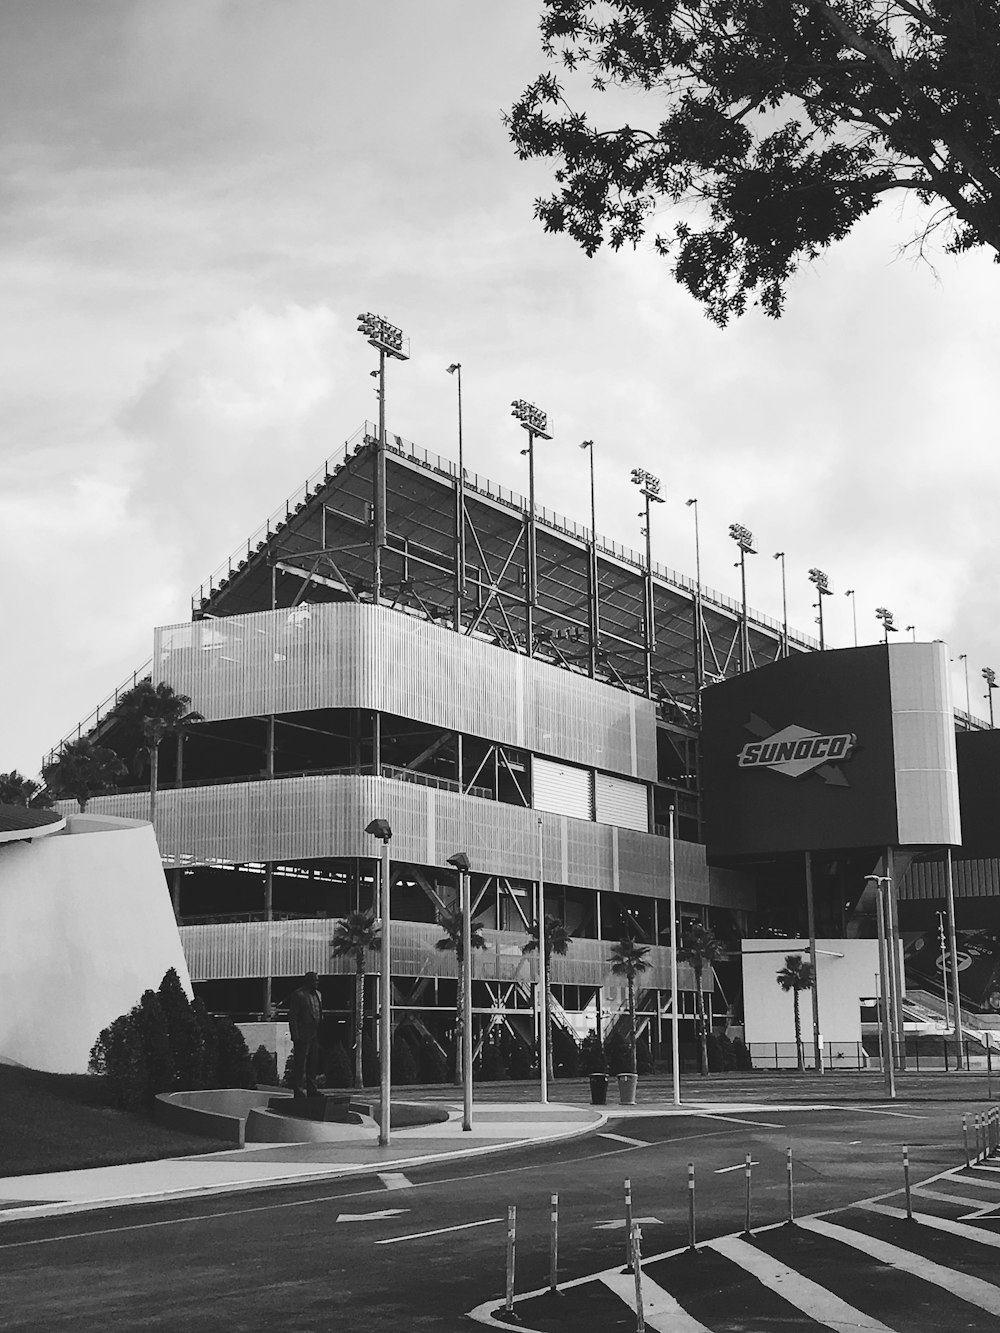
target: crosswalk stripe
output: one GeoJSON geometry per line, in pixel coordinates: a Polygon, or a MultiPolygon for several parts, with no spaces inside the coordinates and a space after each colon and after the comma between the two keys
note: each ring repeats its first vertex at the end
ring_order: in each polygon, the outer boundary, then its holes
{"type": "MultiPolygon", "coordinates": [[[[709,1329],[688,1313],[671,1294],[657,1284],[643,1272],[642,1277],[643,1315],[646,1328],[652,1333],[712,1333],[709,1329]]],[[[631,1309],[635,1311],[635,1275],[615,1272],[601,1274],[600,1280],[631,1309]]]]}
{"type": "Polygon", "coordinates": [[[963,1186],[970,1185],[974,1187],[997,1191],[1000,1190],[1000,1174],[993,1178],[973,1175],[950,1176],[948,1178],[963,1186]]]}
{"type": "Polygon", "coordinates": [[[923,1256],[904,1249],[867,1234],[863,1234],[818,1218],[802,1218],[796,1224],[818,1234],[852,1247],[866,1255],[942,1288],[953,1295],[993,1314],[1000,1315],[1000,1288],[975,1277],[935,1263],[923,1256]]]}
{"type": "Polygon", "coordinates": [[[647,1141],[610,1132],[602,1132],[597,1135],[603,1138],[620,1142],[633,1146],[648,1147],[652,1145],[647,1141]]]}
{"type": "MultiPolygon", "coordinates": [[[[950,1233],[962,1238],[1000,1249],[1000,1234],[961,1222],[937,1217],[931,1214],[917,1213],[913,1215],[919,1224],[950,1233]]],[[[871,1204],[866,1206],[868,1210],[892,1217],[902,1218],[906,1216],[905,1210],[885,1205],[871,1204]]]]}
{"type": "Polygon", "coordinates": [[[875,1318],[854,1307],[824,1287],[737,1237],[723,1237],[706,1243],[702,1248],[714,1250],[736,1264],[801,1312],[817,1322],[837,1330],[848,1328],[863,1330],[867,1333],[894,1333],[890,1328],[875,1318]]]}
{"type": "Polygon", "coordinates": [[[978,1209],[983,1208],[990,1209],[994,1206],[991,1201],[984,1205],[982,1198],[966,1198],[948,1193],[915,1186],[912,1193],[922,1199],[937,1201],[978,1209]]]}

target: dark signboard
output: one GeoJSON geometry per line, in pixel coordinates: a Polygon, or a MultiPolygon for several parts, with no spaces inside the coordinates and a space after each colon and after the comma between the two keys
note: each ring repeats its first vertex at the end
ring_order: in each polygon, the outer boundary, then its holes
{"type": "Polygon", "coordinates": [[[962,816],[962,858],[990,859],[1000,856],[1000,730],[984,730],[959,733],[956,738],[959,792],[962,816]]]}
{"type": "Polygon", "coordinates": [[[734,856],[778,852],[895,845],[898,829],[889,656],[883,644],[867,647],[794,656],[707,688],[703,696],[702,766],[706,836],[709,855],[734,856]]]}

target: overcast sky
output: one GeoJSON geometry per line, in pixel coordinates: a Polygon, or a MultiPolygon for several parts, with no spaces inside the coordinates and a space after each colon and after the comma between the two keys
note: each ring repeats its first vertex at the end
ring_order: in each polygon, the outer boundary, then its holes
{"type": "MultiPolygon", "coordinates": [[[[751,604],[781,619],[780,548],[787,553],[790,621],[815,635],[808,567],[823,567],[837,590],[825,605],[828,642],[849,647],[854,587],[860,643],[877,641],[876,605],[969,660],[973,712],[986,715],[980,668],[1000,664],[1000,629],[994,609],[1000,464],[996,404],[1000,275],[986,254],[921,263],[899,249],[920,223],[915,208],[891,202],[795,282],[781,322],[751,313],[724,331],[713,326],[648,247],[588,260],[569,239],[544,235],[532,216],[533,199],[550,188],[550,167],[515,160],[500,115],[545,64],[538,45],[536,0],[4,0],[0,57],[0,355],[0,559],[3,567],[0,767],[36,775],[43,754],[150,655],[153,626],[187,619],[192,589],[376,409],[371,350],[355,332],[356,312],[371,308],[405,329],[413,359],[393,367],[387,396],[389,428],[436,452],[455,455],[455,385],[444,367],[463,362],[467,465],[514,489],[526,489],[523,436],[508,414],[511,398],[525,397],[548,411],[556,437],[538,448],[538,502],[586,522],[590,499],[580,439],[595,438],[600,531],[640,546],[632,465],[661,475],[666,503],[655,511],[654,559],[693,573],[692,495],[699,497],[704,582],[737,596],[729,523],[750,527],[761,554],[747,566],[751,604]]],[[[965,707],[964,663],[955,662],[955,703],[965,707]]]]}

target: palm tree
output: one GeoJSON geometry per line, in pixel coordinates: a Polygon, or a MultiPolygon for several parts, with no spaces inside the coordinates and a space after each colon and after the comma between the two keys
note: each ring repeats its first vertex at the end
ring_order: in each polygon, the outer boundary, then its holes
{"type": "Polygon", "coordinates": [[[710,929],[697,922],[690,926],[683,936],[682,945],[678,952],[678,959],[692,966],[695,976],[698,1031],[700,1050],[700,1067],[702,1076],[708,1075],[707,1027],[705,1019],[704,1000],[702,988],[702,979],[705,967],[713,964],[725,956],[727,950],[710,929]]]}
{"type": "Polygon", "coordinates": [[[776,975],[778,985],[786,992],[791,991],[793,995],[794,1011],[794,1024],[797,1060],[797,1070],[803,1073],[805,1067],[801,1028],[800,1003],[799,996],[801,991],[812,989],[814,981],[814,976],[812,963],[803,959],[799,954],[786,955],[784,966],[776,975]]]}
{"type": "MultiPolygon", "coordinates": [[[[547,1056],[547,1075],[550,1081],[554,1079],[554,1070],[552,1036],[552,1001],[550,977],[552,955],[565,956],[573,939],[560,919],[547,912],[544,918],[544,951],[542,983],[545,1002],[545,1016],[547,1056]]],[[[522,947],[522,954],[527,955],[539,949],[539,931],[537,922],[531,927],[531,937],[522,947]]]]}
{"type": "Polygon", "coordinates": [[[10,805],[31,808],[44,808],[52,805],[52,798],[39,783],[25,777],[17,769],[6,773],[0,773],[0,805],[10,805]]]}
{"type": "Polygon", "coordinates": [[[637,976],[649,969],[651,965],[647,960],[650,948],[640,944],[630,936],[624,936],[612,947],[611,958],[611,969],[613,974],[626,977],[628,996],[630,1073],[637,1074],[636,1045],[636,1013],[635,980],[637,976]]]}
{"type": "MultiPolygon", "coordinates": [[[[462,1041],[464,1033],[464,969],[466,965],[464,954],[464,912],[459,908],[440,911],[437,924],[446,932],[444,937],[436,941],[435,947],[438,951],[455,953],[458,966],[458,990],[456,1004],[456,1039],[454,1083],[462,1084],[462,1041]]],[[[470,922],[470,945],[473,950],[486,948],[482,923],[473,918],[470,922]]]]}
{"type": "Polygon", "coordinates": [[[154,687],[150,679],[140,682],[121,697],[113,710],[113,715],[124,722],[136,746],[136,765],[139,772],[148,761],[150,776],[150,794],[149,821],[154,822],[158,779],[158,753],[161,742],[169,735],[180,738],[193,724],[204,720],[201,714],[190,709],[191,700],[188,696],[176,693],[171,685],[162,681],[154,687]],[[142,757],[143,748],[146,752],[145,761],[142,757]]]}
{"type": "Polygon", "coordinates": [[[363,1039],[365,968],[369,952],[382,950],[380,928],[371,912],[352,911],[337,923],[332,940],[331,951],[334,958],[351,957],[355,965],[355,989],[354,1022],[355,1046],[354,1087],[363,1087],[363,1039]]]}
{"type": "Polygon", "coordinates": [[[96,744],[86,736],[64,744],[56,759],[42,767],[42,775],[47,788],[57,799],[72,798],[78,801],[80,812],[83,813],[90,798],[103,793],[113,786],[125,775],[126,769],[118,755],[110,749],[96,744]]]}

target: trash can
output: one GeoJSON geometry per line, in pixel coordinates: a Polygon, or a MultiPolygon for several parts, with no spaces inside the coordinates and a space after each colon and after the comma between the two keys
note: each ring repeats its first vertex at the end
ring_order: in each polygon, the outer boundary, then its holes
{"type": "Polygon", "coordinates": [[[618,1075],[619,1100],[622,1105],[632,1105],[636,1104],[637,1074],[626,1073],[618,1075]]]}
{"type": "Polygon", "coordinates": [[[591,1099],[593,1105],[605,1105],[607,1100],[608,1076],[602,1073],[594,1073],[589,1076],[590,1085],[591,1099]]]}

